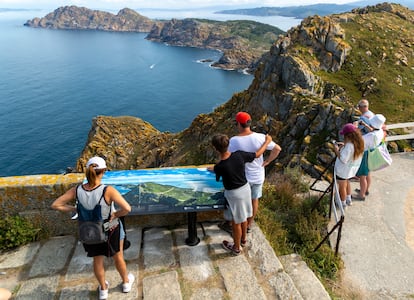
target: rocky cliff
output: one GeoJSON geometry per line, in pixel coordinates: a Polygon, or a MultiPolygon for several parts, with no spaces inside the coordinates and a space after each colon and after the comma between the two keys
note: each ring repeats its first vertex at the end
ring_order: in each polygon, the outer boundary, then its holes
{"type": "Polygon", "coordinates": [[[206,20],[192,19],[177,20],[173,20],[155,25],[147,37],[149,40],[166,43],[177,46],[186,46],[210,49],[220,50],[223,54],[219,61],[214,63],[213,66],[228,69],[246,69],[250,72],[256,68],[258,60],[264,54],[283,31],[275,27],[268,25],[252,21],[229,21],[223,22],[206,20]]]}
{"type": "Polygon", "coordinates": [[[64,6],[66,7],[61,7],[41,18],[36,18],[29,20],[24,24],[25,26],[56,29],[68,29],[91,30],[117,31],[130,32],[149,32],[154,24],[157,23],[150,19],[139,14],[135,11],[127,8],[120,10],[117,15],[112,14],[108,12],[93,10],[87,8],[74,6],[64,6]]]}
{"type": "Polygon", "coordinates": [[[362,97],[368,97],[373,111],[387,116],[388,122],[414,120],[414,108],[413,97],[414,69],[413,58],[413,12],[401,6],[392,4],[382,4],[339,15],[320,17],[316,16],[305,19],[302,23],[279,38],[261,60],[251,85],[247,90],[236,94],[226,103],[216,109],[210,114],[199,115],[187,129],[177,134],[161,133],[148,125],[126,129],[117,118],[100,117],[94,123],[85,149],[78,163],[78,169],[93,153],[107,157],[112,168],[142,168],[150,166],[166,166],[214,163],[216,158],[210,143],[212,136],[217,133],[236,134],[233,121],[236,112],[243,110],[252,114],[254,128],[258,131],[268,131],[283,150],[277,162],[277,167],[299,165],[307,172],[314,175],[334,159],[331,140],[340,138],[337,133],[343,124],[352,120],[356,116],[355,105],[362,97]],[[135,132],[125,139],[119,130],[135,132]]]}

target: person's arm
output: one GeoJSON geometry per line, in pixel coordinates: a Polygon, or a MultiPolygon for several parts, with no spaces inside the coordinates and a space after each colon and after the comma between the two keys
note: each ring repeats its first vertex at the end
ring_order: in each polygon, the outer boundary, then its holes
{"type": "Polygon", "coordinates": [[[76,212],[76,207],[73,205],[69,205],[68,202],[73,201],[76,197],[76,187],[73,187],[59,197],[52,203],[51,208],[62,212],[76,212]]]}
{"type": "Polygon", "coordinates": [[[262,166],[264,167],[268,165],[274,160],[277,158],[280,153],[282,149],[278,144],[275,144],[275,145],[271,151],[269,155],[264,161],[262,166]]]}
{"type": "Polygon", "coordinates": [[[346,164],[353,160],[353,145],[350,143],[346,143],[341,146],[335,145],[335,152],[337,155],[338,159],[339,159],[345,164],[346,164]]]}
{"type": "Polygon", "coordinates": [[[268,144],[272,141],[272,137],[270,135],[266,135],[265,138],[265,140],[261,147],[255,152],[256,156],[256,158],[260,157],[266,150],[268,144]]]}
{"type": "Polygon", "coordinates": [[[113,219],[121,217],[126,215],[131,211],[131,207],[130,205],[124,198],[114,187],[110,186],[108,186],[106,191],[106,195],[109,199],[111,202],[115,202],[117,205],[118,209],[117,211],[112,213],[109,221],[112,221],[113,219]]]}
{"type": "Polygon", "coordinates": [[[365,129],[369,132],[372,132],[373,130],[373,128],[366,122],[362,119],[357,123],[360,125],[365,128],[367,128],[365,129]]]}

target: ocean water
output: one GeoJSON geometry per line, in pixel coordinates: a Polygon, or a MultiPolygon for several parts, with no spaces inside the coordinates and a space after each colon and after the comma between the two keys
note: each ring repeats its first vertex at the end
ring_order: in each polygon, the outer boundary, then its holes
{"type": "Polygon", "coordinates": [[[63,173],[67,167],[74,166],[86,142],[93,118],[99,115],[114,116],[135,116],[149,122],[160,131],[178,132],[188,127],[198,114],[211,112],[216,107],[227,101],[236,92],[242,91],[250,85],[253,77],[236,71],[226,71],[211,68],[207,63],[199,63],[204,59],[217,60],[221,55],[216,51],[179,47],[173,47],[145,40],[146,34],[90,31],[51,30],[23,27],[24,22],[30,18],[43,16],[48,12],[40,11],[25,11],[21,12],[0,12],[0,176],[63,173]]]}

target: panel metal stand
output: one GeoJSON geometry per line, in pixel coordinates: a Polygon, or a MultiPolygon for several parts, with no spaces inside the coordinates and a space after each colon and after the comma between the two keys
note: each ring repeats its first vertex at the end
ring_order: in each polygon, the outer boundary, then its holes
{"type": "Polygon", "coordinates": [[[198,244],[200,241],[200,240],[197,235],[197,212],[189,212],[188,215],[188,236],[185,241],[186,244],[190,246],[194,246],[198,244]]]}

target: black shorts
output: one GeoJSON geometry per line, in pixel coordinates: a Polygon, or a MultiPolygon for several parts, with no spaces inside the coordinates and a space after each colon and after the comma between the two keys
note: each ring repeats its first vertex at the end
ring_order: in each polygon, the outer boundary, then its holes
{"type": "Polygon", "coordinates": [[[116,228],[108,232],[108,241],[107,241],[103,243],[91,245],[83,244],[83,246],[86,252],[88,257],[100,256],[102,255],[107,257],[111,257],[120,251],[120,227],[119,224],[116,228]]]}

